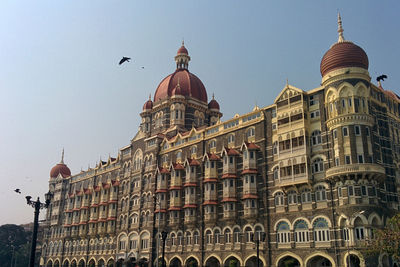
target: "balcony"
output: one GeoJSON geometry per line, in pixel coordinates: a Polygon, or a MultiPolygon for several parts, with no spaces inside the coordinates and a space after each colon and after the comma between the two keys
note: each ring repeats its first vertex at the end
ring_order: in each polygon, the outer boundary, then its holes
{"type": "Polygon", "coordinates": [[[351,164],[333,167],[326,170],[326,178],[329,179],[334,179],[339,178],[344,176],[355,175],[361,174],[362,175],[366,177],[380,179],[384,179],[385,175],[385,168],[377,164],[371,163],[367,163],[365,164],[351,164]]]}
{"type": "Polygon", "coordinates": [[[298,184],[308,183],[309,182],[308,175],[305,173],[301,174],[296,174],[296,175],[280,177],[279,179],[275,180],[275,185],[284,186],[288,186],[298,184]]]}

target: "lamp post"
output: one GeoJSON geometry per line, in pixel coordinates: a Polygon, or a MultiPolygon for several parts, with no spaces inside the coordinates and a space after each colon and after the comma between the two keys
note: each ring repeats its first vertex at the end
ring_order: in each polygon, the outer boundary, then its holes
{"type": "Polygon", "coordinates": [[[260,241],[263,242],[264,242],[266,237],[266,233],[264,232],[256,232],[255,239],[256,243],[257,259],[257,267],[260,267],[259,262],[260,262],[259,257],[259,247],[260,241]]]}
{"type": "Polygon", "coordinates": [[[40,202],[39,196],[36,201],[32,201],[31,199],[32,197],[31,196],[27,196],[25,197],[28,205],[33,207],[34,209],[34,221],[32,238],[31,243],[31,249],[30,256],[29,267],[34,267],[35,259],[36,243],[37,241],[38,223],[40,209],[47,208],[49,207],[52,195],[52,194],[49,190],[49,192],[45,194],[45,201],[44,203],[40,202]]]}
{"type": "Polygon", "coordinates": [[[166,267],[165,260],[164,261],[165,255],[165,244],[168,233],[167,231],[163,230],[161,233],[163,243],[162,248],[162,267],[166,267]]]}

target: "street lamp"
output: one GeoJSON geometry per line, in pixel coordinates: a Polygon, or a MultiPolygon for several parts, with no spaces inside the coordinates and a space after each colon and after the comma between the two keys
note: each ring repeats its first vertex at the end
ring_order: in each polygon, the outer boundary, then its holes
{"type": "Polygon", "coordinates": [[[40,202],[39,196],[36,201],[32,201],[31,199],[32,197],[31,196],[27,196],[25,197],[28,205],[33,207],[34,209],[34,222],[32,238],[31,243],[31,247],[30,258],[29,267],[34,267],[37,237],[38,227],[38,222],[40,209],[47,208],[49,207],[52,195],[52,194],[49,190],[49,192],[45,194],[45,201],[44,203],[40,202]]]}
{"type": "Polygon", "coordinates": [[[163,230],[161,233],[163,243],[162,248],[162,267],[166,267],[165,260],[164,261],[165,255],[165,244],[168,233],[167,231],[163,230]]]}
{"type": "Polygon", "coordinates": [[[257,267],[260,267],[259,262],[260,261],[259,258],[259,247],[260,241],[263,242],[264,242],[266,237],[266,233],[264,232],[256,232],[255,239],[256,243],[257,255],[257,267]]]}

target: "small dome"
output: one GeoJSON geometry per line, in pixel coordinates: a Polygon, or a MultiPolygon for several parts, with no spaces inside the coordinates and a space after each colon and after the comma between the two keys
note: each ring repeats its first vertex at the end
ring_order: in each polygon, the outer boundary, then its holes
{"type": "Polygon", "coordinates": [[[183,43],[182,42],[182,46],[178,49],[177,54],[179,55],[180,54],[184,54],[188,55],[188,51],[185,47],[183,43]]]}
{"type": "Polygon", "coordinates": [[[66,164],[62,163],[58,163],[57,165],[52,168],[50,172],[50,177],[52,178],[56,178],[60,173],[64,179],[65,178],[71,176],[71,172],[69,168],[68,168],[66,164]]]}
{"type": "Polygon", "coordinates": [[[322,59],[320,66],[320,71],[322,76],[333,70],[348,67],[358,67],[363,68],[368,70],[369,64],[368,56],[362,48],[349,41],[342,41],[334,44],[325,54],[322,59]]]}
{"type": "Polygon", "coordinates": [[[153,101],[150,99],[152,98],[148,99],[145,103],[143,107],[143,111],[147,110],[151,110],[153,106],[153,101]]]}
{"type": "Polygon", "coordinates": [[[207,103],[207,93],[205,88],[201,80],[195,75],[191,73],[186,69],[178,69],[174,72],[163,79],[157,88],[154,97],[154,102],[175,95],[189,96],[194,98],[200,101],[207,103]]]}
{"type": "Polygon", "coordinates": [[[214,95],[212,99],[209,103],[208,106],[209,109],[213,109],[220,110],[220,108],[219,103],[214,99],[214,95]]]}

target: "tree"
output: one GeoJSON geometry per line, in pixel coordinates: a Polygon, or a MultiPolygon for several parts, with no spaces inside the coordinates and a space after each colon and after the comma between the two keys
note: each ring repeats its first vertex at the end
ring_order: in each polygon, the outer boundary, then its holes
{"type": "Polygon", "coordinates": [[[1,266],[11,266],[11,261],[13,261],[14,266],[18,267],[21,266],[27,266],[29,261],[30,242],[30,232],[25,231],[23,227],[17,225],[11,224],[8,224],[0,226],[0,258],[1,266]]]}
{"type": "Polygon", "coordinates": [[[382,229],[378,229],[374,231],[374,237],[368,247],[369,249],[369,253],[374,254],[386,253],[394,259],[398,261],[400,260],[400,213],[387,220],[386,226],[382,229]]]}

